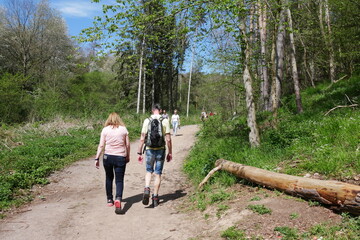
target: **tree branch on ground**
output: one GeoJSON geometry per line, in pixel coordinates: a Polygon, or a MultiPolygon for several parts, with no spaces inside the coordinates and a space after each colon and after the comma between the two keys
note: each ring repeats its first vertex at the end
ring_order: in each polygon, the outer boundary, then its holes
{"type": "Polygon", "coordinates": [[[360,105],[357,104],[353,104],[349,105],[340,105],[335,107],[331,109],[327,112],[323,115],[326,116],[331,112],[339,108],[343,108],[356,107],[360,105]]]}

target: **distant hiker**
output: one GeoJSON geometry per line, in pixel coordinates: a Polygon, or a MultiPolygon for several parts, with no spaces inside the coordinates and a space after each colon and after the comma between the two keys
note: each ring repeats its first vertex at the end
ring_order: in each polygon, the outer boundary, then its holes
{"type": "Polygon", "coordinates": [[[145,143],[146,149],[146,166],[145,185],[142,202],[145,206],[149,204],[150,192],[150,184],[153,173],[155,178],[154,181],[154,189],[152,197],[152,203],[153,207],[157,207],[159,204],[159,197],[158,195],[161,182],[161,177],[165,159],[166,148],[165,145],[167,145],[168,153],[166,157],[167,162],[172,161],[172,145],[171,140],[169,120],[167,119],[163,119],[160,113],[160,109],[161,109],[159,104],[154,104],[152,108],[152,113],[151,117],[144,120],[141,132],[140,142],[137,154],[138,154],[138,160],[141,164],[143,160],[142,153],[143,155],[143,147],[145,143]]]}
{"type": "Polygon", "coordinates": [[[169,118],[168,113],[167,115],[165,108],[162,112],[162,118],[164,119],[168,119],[169,118]]]}
{"type": "Polygon", "coordinates": [[[210,117],[215,115],[211,110],[209,114],[210,117]]]}
{"type": "Polygon", "coordinates": [[[204,121],[207,117],[207,115],[206,111],[203,110],[201,113],[200,119],[202,120],[200,121],[204,121]]]}
{"type": "Polygon", "coordinates": [[[96,168],[99,168],[99,159],[102,152],[105,148],[103,159],[103,165],[105,170],[106,176],[106,184],[107,205],[110,207],[115,205],[115,212],[120,214],[121,210],[121,204],[123,192],[124,182],[124,177],[126,165],[130,160],[130,143],[127,129],[124,124],[120,117],[117,113],[113,112],[109,116],[105,123],[105,126],[102,130],[101,134],[100,141],[95,159],[95,164],[96,168]],[[114,203],[113,196],[113,185],[114,173],[115,174],[116,194],[114,203]]]}
{"type": "Polygon", "coordinates": [[[175,108],[174,113],[171,118],[172,125],[173,129],[173,136],[176,136],[177,130],[179,126],[180,128],[180,118],[178,114],[177,115],[177,111],[175,108]]]}

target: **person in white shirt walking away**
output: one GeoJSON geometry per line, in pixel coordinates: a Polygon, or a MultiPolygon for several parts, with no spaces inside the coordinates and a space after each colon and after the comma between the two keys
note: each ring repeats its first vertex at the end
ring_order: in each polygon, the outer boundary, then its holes
{"type": "Polygon", "coordinates": [[[171,118],[172,125],[173,129],[173,136],[176,136],[177,130],[179,127],[180,129],[180,118],[178,114],[177,115],[177,111],[175,108],[174,113],[171,118]]]}

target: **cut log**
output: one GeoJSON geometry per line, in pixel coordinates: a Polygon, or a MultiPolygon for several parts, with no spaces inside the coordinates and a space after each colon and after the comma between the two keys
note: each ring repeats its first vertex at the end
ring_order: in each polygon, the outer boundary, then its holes
{"type": "Polygon", "coordinates": [[[348,212],[355,215],[360,215],[360,186],[337,181],[312,179],[273,172],[221,159],[216,160],[216,167],[233,174],[236,176],[269,188],[276,189],[284,192],[288,194],[310,200],[314,200],[330,207],[331,209],[339,211],[348,212]]]}

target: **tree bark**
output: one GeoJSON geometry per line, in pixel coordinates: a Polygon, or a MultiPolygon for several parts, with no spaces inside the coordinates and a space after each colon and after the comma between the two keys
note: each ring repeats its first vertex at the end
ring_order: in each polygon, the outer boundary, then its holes
{"type": "Polygon", "coordinates": [[[142,113],[145,114],[146,108],[146,67],[144,63],[143,72],[143,106],[142,113]]]}
{"type": "Polygon", "coordinates": [[[278,173],[276,173],[261,169],[236,163],[222,159],[218,159],[215,164],[217,169],[220,167],[223,170],[233,174],[236,176],[269,188],[277,189],[291,195],[301,197],[305,199],[314,200],[331,207],[333,210],[345,211],[353,214],[360,215],[360,186],[336,181],[320,180],[294,176],[278,173]]]}
{"type": "Polygon", "coordinates": [[[268,111],[270,110],[269,99],[269,82],[267,65],[266,60],[266,55],[267,51],[266,51],[267,29],[267,14],[266,4],[262,5],[260,1],[258,2],[259,14],[259,20],[260,44],[260,66],[261,88],[261,94],[263,106],[263,110],[268,111]]]}
{"type": "Polygon", "coordinates": [[[335,67],[334,52],[333,48],[332,35],[329,9],[328,0],[319,0],[319,19],[320,29],[324,39],[326,45],[329,50],[329,75],[331,82],[335,82],[335,67]],[[328,32],[327,34],[326,34],[323,22],[323,7],[325,11],[325,21],[327,26],[328,32]]]}
{"type": "Polygon", "coordinates": [[[277,33],[276,46],[276,54],[275,58],[276,62],[275,83],[274,102],[272,103],[273,109],[274,113],[278,109],[280,105],[281,89],[281,84],[283,80],[283,75],[284,55],[284,51],[285,29],[285,10],[283,7],[280,13],[280,19],[277,33]]]}
{"type": "Polygon", "coordinates": [[[139,66],[139,75],[138,86],[137,103],[137,109],[136,113],[139,114],[140,110],[140,106],[141,92],[141,82],[142,78],[143,62],[143,57],[144,47],[145,37],[143,37],[141,45],[140,61],[139,66]]]}
{"type": "Polygon", "coordinates": [[[296,53],[294,37],[293,30],[292,17],[291,12],[289,7],[287,7],[288,22],[288,26],[290,30],[289,33],[290,38],[291,54],[290,53],[291,60],[292,72],[294,88],[296,101],[297,111],[298,113],[302,113],[303,111],[301,96],[300,91],[299,81],[297,65],[296,58],[296,53]]]}
{"type": "Polygon", "coordinates": [[[187,104],[187,108],[186,117],[190,116],[189,115],[189,104],[190,100],[191,84],[192,76],[192,72],[194,57],[194,50],[195,52],[194,48],[195,48],[193,44],[192,49],[192,54],[190,66],[189,79],[188,87],[187,104]]]}
{"type": "MultiPolygon", "coordinates": [[[[246,27],[246,18],[242,18],[244,19],[240,19],[240,24],[239,24],[242,36],[244,43],[242,47],[244,48],[244,63],[243,78],[245,90],[246,99],[247,115],[247,124],[250,129],[249,138],[250,145],[253,147],[256,147],[260,145],[260,137],[257,125],[256,118],[256,111],[254,99],[253,95],[252,78],[250,72],[250,66],[249,68],[250,63],[251,53],[250,44],[251,44],[250,40],[247,36],[246,27]]],[[[254,19],[252,14],[250,17],[250,22],[254,19]]]]}

